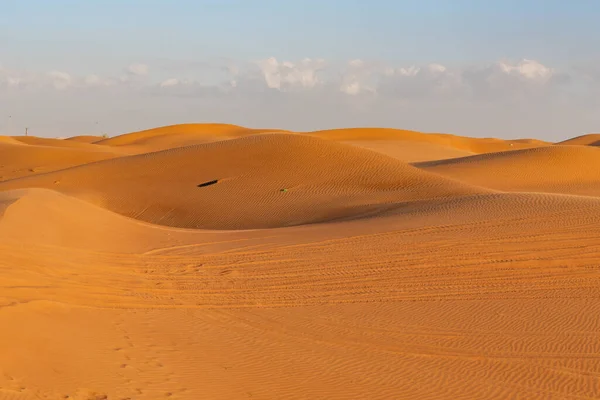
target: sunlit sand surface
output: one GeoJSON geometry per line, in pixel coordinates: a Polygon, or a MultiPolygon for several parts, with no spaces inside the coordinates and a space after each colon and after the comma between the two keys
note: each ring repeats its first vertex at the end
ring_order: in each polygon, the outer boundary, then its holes
{"type": "Polygon", "coordinates": [[[600,398],[600,149],[593,134],[557,144],[528,139],[508,141],[387,129],[346,129],[300,133],[216,124],[187,124],[109,137],[80,136],[64,140],[0,136],[0,400],[66,399],[593,399],[600,398]]]}

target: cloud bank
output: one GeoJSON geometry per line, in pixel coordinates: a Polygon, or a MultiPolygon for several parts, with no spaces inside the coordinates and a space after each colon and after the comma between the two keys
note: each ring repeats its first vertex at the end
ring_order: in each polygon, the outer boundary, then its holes
{"type": "MultiPolygon", "coordinates": [[[[600,129],[598,94],[600,87],[600,69],[592,65],[555,68],[535,60],[504,60],[478,65],[447,65],[432,63],[402,65],[358,59],[340,62],[309,58],[293,61],[270,58],[252,61],[217,60],[200,62],[138,63],[129,65],[113,76],[103,76],[93,73],[81,74],[71,71],[27,71],[0,67],[0,108],[8,112],[12,124],[33,126],[40,135],[69,135],[93,133],[95,128],[111,134],[179,122],[220,121],[258,127],[277,127],[299,130],[308,130],[348,126],[385,126],[430,131],[442,131],[478,136],[520,137],[527,136],[555,140],[600,129]]],[[[7,118],[0,119],[0,132],[20,128],[8,125],[7,118]]]]}

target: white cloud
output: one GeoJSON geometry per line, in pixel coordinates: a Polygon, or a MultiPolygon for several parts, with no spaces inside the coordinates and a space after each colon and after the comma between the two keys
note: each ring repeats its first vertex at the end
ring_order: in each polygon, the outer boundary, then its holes
{"type": "Polygon", "coordinates": [[[339,85],[339,90],[343,93],[354,96],[363,93],[373,93],[377,91],[378,80],[380,75],[384,75],[387,73],[393,73],[393,69],[385,68],[382,69],[379,65],[373,64],[360,59],[356,59],[349,61],[341,76],[341,81],[339,85]]]}
{"type": "Polygon", "coordinates": [[[0,67],[0,87],[4,87],[12,89],[22,89],[26,87],[32,83],[35,79],[35,75],[27,71],[23,71],[13,70],[2,67],[0,67]]]}
{"type": "Polygon", "coordinates": [[[567,73],[560,73],[536,60],[524,59],[515,63],[504,61],[497,62],[483,67],[479,66],[465,68],[461,73],[463,81],[463,86],[471,95],[480,100],[493,101],[507,101],[518,98],[522,100],[533,99],[552,95],[551,91],[555,91],[569,80],[567,73]]]}
{"type": "Polygon", "coordinates": [[[341,84],[340,90],[344,93],[351,95],[358,95],[362,91],[367,90],[362,87],[361,86],[360,82],[356,81],[351,81],[353,82],[346,82],[341,84]]]}
{"type": "Polygon", "coordinates": [[[143,76],[148,75],[149,71],[149,67],[145,64],[142,64],[138,63],[136,64],[132,64],[128,66],[127,71],[129,73],[136,76],[143,76]]]}
{"type": "Polygon", "coordinates": [[[274,57],[257,62],[263,74],[268,87],[270,88],[281,89],[281,78],[279,70],[279,63],[274,57]]]}
{"type": "Polygon", "coordinates": [[[98,76],[94,74],[93,74],[86,76],[84,79],[84,83],[88,86],[95,86],[100,84],[101,82],[101,78],[98,76]]]}
{"type": "MultiPolygon", "coordinates": [[[[93,74],[78,76],[62,71],[53,71],[38,73],[0,68],[0,85],[9,88],[22,88],[51,87],[57,90],[72,88],[83,90],[113,86],[133,91],[154,87],[193,86],[197,88],[202,87],[202,93],[206,93],[206,88],[212,87],[230,93],[257,93],[269,88],[282,92],[317,91],[321,93],[339,93],[354,97],[365,95],[406,100],[469,97],[492,99],[539,91],[566,80],[557,78],[567,76],[538,61],[526,59],[516,62],[503,61],[481,66],[470,66],[453,68],[437,63],[418,65],[396,65],[379,63],[361,59],[350,60],[344,65],[329,63],[321,59],[306,58],[298,61],[281,61],[272,57],[253,63],[234,62],[226,59],[217,69],[221,74],[212,74],[201,69],[195,74],[189,73],[167,77],[155,82],[151,79],[137,80],[131,78],[148,74],[149,68],[144,64],[133,64],[127,67],[128,76],[114,77],[93,74]]],[[[588,74],[580,73],[580,80],[587,79],[588,74]]],[[[188,88],[185,93],[194,92],[188,88]]]]}
{"type": "Polygon", "coordinates": [[[274,57],[257,62],[266,83],[269,88],[283,90],[294,88],[312,88],[320,83],[318,72],[324,68],[326,64],[324,60],[320,59],[314,59],[306,58],[297,63],[293,63],[288,61],[280,62],[274,57]]]}
{"type": "Polygon", "coordinates": [[[416,66],[413,65],[413,66],[401,68],[394,70],[392,68],[391,74],[389,72],[388,75],[393,75],[395,73],[394,72],[402,76],[406,76],[411,77],[416,75],[420,72],[420,68],[416,66]]]}
{"type": "Polygon", "coordinates": [[[72,83],[72,79],[71,75],[65,72],[59,71],[51,71],[46,74],[50,80],[50,83],[58,90],[63,90],[69,87],[72,83]]]}
{"type": "Polygon", "coordinates": [[[176,78],[170,78],[166,80],[160,83],[161,88],[162,87],[171,87],[180,84],[180,81],[176,78]]]}
{"type": "Polygon", "coordinates": [[[512,65],[506,62],[499,62],[498,65],[501,71],[507,74],[519,76],[530,80],[543,81],[548,80],[553,74],[553,69],[547,67],[535,60],[523,59],[519,63],[512,65]]]}
{"type": "Polygon", "coordinates": [[[82,86],[91,88],[96,87],[102,87],[111,86],[116,84],[116,80],[111,78],[102,77],[95,74],[91,74],[84,77],[82,82],[82,86]]]}
{"type": "Polygon", "coordinates": [[[15,77],[9,76],[7,77],[6,78],[6,82],[8,87],[19,87],[22,82],[22,79],[18,77],[15,77]]]}
{"type": "Polygon", "coordinates": [[[365,62],[363,60],[359,59],[355,59],[348,62],[349,66],[356,68],[361,68],[365,66],[365,62]]]}
{"type": "Polygon", "coordinates": [[[445,66],[438,64],[434,64],[436,63],[432,64],[429,64],[427,67],[428,71],[433,74],[442,74],[447,71],[447,68],[445,66]]]}

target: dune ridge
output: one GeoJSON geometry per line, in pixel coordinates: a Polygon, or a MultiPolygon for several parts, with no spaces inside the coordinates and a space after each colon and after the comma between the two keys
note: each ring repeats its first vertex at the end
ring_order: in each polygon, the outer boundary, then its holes
{"type": "Polygon", "coordinates": [[[527,139],[505,140],[494,138],[475,138],[439,133],[426,133],[414,131],[385,128],[348,128],[346,129],[338,129],[310,132],[309,134],[324,138],[347,141],[398,140],[417,142],[425,142],[469,152],[474,153],[485,153],[516,149],[538,147],[551,144],[550,143],[534,139],[527,139]]]}
{"type": "Polygon", "coordinates": [[[172,148],[181,147],[198,144],[208,143],[237,138],[243,136],[271,132],[278,132],[278,130],[272,129],[254,129],[228,124],[178,124],[129,133],[93,142],[98,145],[116,147],[123,147],[142,152],[158,151],[172,148]]]}
{"type": "Polygon", "coordinates": [[[65,139],[65,140],[86,143],[90,143],[90,144],[106,139],[105,137],[93,135],[80,135],[76,136],[73,136],[65,139]]]}

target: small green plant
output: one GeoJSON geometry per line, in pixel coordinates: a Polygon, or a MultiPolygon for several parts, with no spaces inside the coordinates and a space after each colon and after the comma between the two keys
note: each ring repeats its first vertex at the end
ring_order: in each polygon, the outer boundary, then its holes
{"type": "Polygon", "coordinates": [[[108,136],[106,133],[102,133],[101,136],[101,137],[105,139],[109,137],[108,136]]]}

